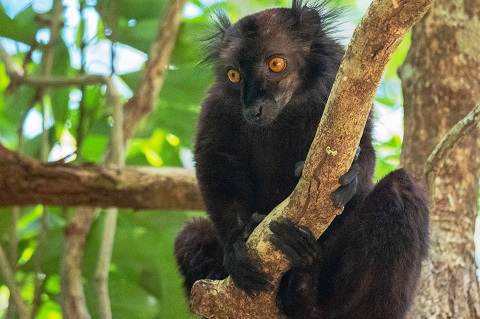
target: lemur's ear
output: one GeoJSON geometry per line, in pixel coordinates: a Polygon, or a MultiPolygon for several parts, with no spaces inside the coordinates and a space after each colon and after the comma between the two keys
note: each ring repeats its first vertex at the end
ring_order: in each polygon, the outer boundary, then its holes
{"type": "Polygon", "coordinates": [[[304,7],[301,12],[300,19],[301,25],[311,30],[318,30],[321,24],[321,18],[319,12],[315,9],[307,7],[304,7]]]}
{"type": "Polygon", "coordinates": [[[321,27],[322,20],[321,15],[319,11],[316,7],[312,7],[305,5],[302,0],[292,0],[292,18],[293,22],[292,27],[297,31],[303,34],[304,37],[309,38],[315,35],[321,27]]]}

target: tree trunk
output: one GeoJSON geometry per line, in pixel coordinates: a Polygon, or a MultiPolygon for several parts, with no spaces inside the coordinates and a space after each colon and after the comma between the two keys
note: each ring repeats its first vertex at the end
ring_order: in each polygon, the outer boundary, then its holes
{"type": "Polygon", "coordinates": [[[475,272],[474,246],[473,237],[477,213],[478,187],[480,168],[480,135],[478,130],[474,131],[458,141],[445,158],[438,163],[433,171],[423,177],[424,163],[440,139],[480,101],[480,7],[470,0],[437,0],[427,14],[413,29],[411,48],[401,72],[403,83],[405,106],[405,130],[402,162],[404,167],[428,183],[431,209],[431,251],[429,260],[424,264],[423,278],[419,288],[419,295],[412,310],[411,318],[480,318],[480,293],[479,284],[475,272]]]}

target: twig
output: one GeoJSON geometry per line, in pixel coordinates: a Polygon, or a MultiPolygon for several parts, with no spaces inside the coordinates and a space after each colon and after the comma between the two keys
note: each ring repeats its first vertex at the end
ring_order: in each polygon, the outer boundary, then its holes
{"type": "Polygon", "coordinates": [[[32,303],[31,318],[36,318],[39,310],[42,305],[43,301],[41,298],[42,294],[45,290],[46,285],[49,278],[47,275],[44,275],[43,278],[38,278],[38,287],[36,287],[36,288],[39,293],[36,296],[35,294],[32,303]]]}
{"type": "Polygon", "coordinates": [[[158,33],[150,52],[149,56],[142,79],[138,88],[131,99],[125,104],[124,127],[124,141],[128,140],[136,130],[138,123],[150,113],[155,107],[165,78],[165,74],[174,46],[182,19],[182,10],[187,0],[171,0],[169,8],[165,17],[159,21],[161,21],[158,29],[158,33]]]}
{"type": "Polygon", "coordinates": [[[6,67],[6,72],[11,81],[25,85],[38,86],[61,87],[101,84],[106,84],[108,81],[108,77],[101,75],[86,74],[73,78],[68,78],[56,76],[36,76],[26,75],[22,68],[18,66],[12,57],[8,54],[0,43],[0,55],[6,67]]]}
{"type": "Polygon", "coordinates": [[[114,242],[114,240],[118,215],[118,209],[112,207],[107,209],[104,225],[103,235],[95,277],[99,306],[100,319],[111,319],[112,317],[109,293],[108,288],[109,271],[114,242]]]}
{"type": "MultiPolygon", "coordinates": [[[[21,210],[19,206],[14,206],[12,209],[12,215],[10,235],[10,241],[9,239],[10,247],[10,261],[12,272],[16,273],[17,269],[18,257],[18,248],[19,238],[17,230],[18,222],[20,215],[21,210]]],[[[23,150],[23,128],[24,116],[18,124],[17,133],[17,153],[21,154],[23,150]]],[[[15,318],[16,314],[16,310],[14,302],[10,298],[9,301],[6,318],[11,319],[15,318]]]]}
{"type": "Polygon", "coordinates": [[[26,85],[58,87],[88,85],[101,84],[105,84],[108,82],[108,78],[102,75],[97,75],[87,74],[73,78],[69,78],[54,76],[46,77],[28,76],[24,76],[19,79],[21,83],[26,85]]]}
{"type": "MultiPolygon", "coordinates": [[[[41,226],[39,234],[37,238],[37,247],[35,252],[34,265],[35,280],[34,283],[34,294],[32,304],[32,317],[35,318],[42,304],[41,296],[44,290],[46,277],[41,276],[42,273],[48,227],[48,211],[44,205],[42,208],[41,222],[41,226]]],[[[48,133],[47,121],[48,115],[45,109],[45,104],[42,97],[41,106],[42,104],[42,124],[41,147],[41,161],[47,162],[50,148],[48,133]]],[[[48,90],[42,90],[44,95],[48,90]]]]}
{"type": "Polygon", "coordinates": [[[7,257],[4,250],[0,244],[0,269],[2,273],[8,288],[9,288],[11,297],[12,297],[17,307],[18,312],[21,319],[30,319],[30,314],[27,305],[21,295],[20,290],[16,283],[13,272],[9,265],[7,257]]]}
{"type": "Polygon", "coordinates": [[[473,109],[470,113],[450,129],[436,146],[435,148],[429,156],[425,164],[424,173],[425,178],[437,167],[441,160],[447,158],[448,153],[454,149],[454,145],[464,136],[468,135],[476,129],[480,129],[480,102],[473,109]]]}
{"type": "Polygon", "coordinates": [[[125,164],[125,153],[123,141],[124,141],[124,136],[123,123],[124,119],[123,106],[120,96],[115,87],[111,78],[110,79],[107,85],[107,99],[108,103],[112,106],[113,110],[113,115],[114,123],[112,135],[112,143],[110,144],[111,148],[111,152],[112,156],[105,159],[105,165],[113,165],[119,168],[123,168],[125,164]]]}
{"type": "Polygon", "coordinates": [[[54,0],[54,6],[52,12],[53,14],[49,22],[50,30],[50,38],[48,44],[46,44],[45,49],[42,56],[42,76],[49,76],[52,72],[53,68],[55,45],[56,47],[57,43],[61,38],[61,30],[63,27],[63,5],[62,0],[54,0]]]}
{"type": "MultiPolygon", "coordinates": [[[[17,226],[20,215],[20,207],[16,206],[12,208],[12,216],[10,225],[11,225],[9,240],[10,256],[9,255],[10,261],[10,265],[12,273],[16,273],[18,257],[18,245],[19,239],[17,231],[17,226]]],[[[16,310],[14,302],[10,298],[9,301],[6,318],[9,319],[15,318],[16,310]]]]}
{"type": "Polygon", "coordinates": [[[7,52],[0,42],[0,57],[3,61],[6,68],[6,72],[11,81],[19,84],[35,86],[53,86],[53,87],[89,85],[100,84],[106,84],[108,81],[108,77],[101,75],[84,74],[75,78],[68,78],[56,76],[33,76],[25,74],[23,70],[7,52]]]}
{"type": "Polygon", "coordinates": [[[7,52],[0,42],[0,57],[3,61],[5,66],[5,69],[7,74],[11,79],[15,79],[23,77],[26,74],[23,70],[7,52]]]}
{"type": "MultiPolygon", "coordinates": [[[[96,270],[95,279],[99,303],[100,319],[111,319],[112,317],[108,287],[109,269],[113,248],[116,229],[116,224],[118,216],[118,209],[112,207],[107,209],[99,259],[96,270]]],[[[119,168],[123,168],[125,161],[125,153],[123,141],[123,105],[119,95],[114,86],[112,80],[107,87],[107,97],[109,101],[109,105],[113,105],[113,113],[114,123],[112,135],[112,141],[111,145],[112,149],[110,161],[104,164],[108,165],[113,165],[119,168]]]]}
{"type": "Polygon", "coordinates": [[[44,259],[45,249],[47,237],[48,225],[48,214],[47,210],[44,206],[42,210],[41,223],[41,227],[39,235],[37,239],[37,247],[35,253],[34,268],[35,276],[34,291],[34,295],[32,303],[32,309],[31,314],[32,318],[35,318],[42,304],[41,296],[43,292],[47,278],[42,276],[42,272],[44,259]]]}
{"type": "MultiPolygon", "coordinates": [[[[47,237],[48,225],[48,212],[44,206],[42,212],[40,233],[37,239],[37,246],[34,263],[35,280],[34,285],[34,295],[33,299],[32,312],[31,316],[35,318],[43,302],[41,296],[45,286],[44,282],[45,278],[41,276],[43,267],[44,256],[47,237]]],[[[56,0],[52,12],[52,16],[49,22],[50,30],[50,39],[43,52],[41,64],[41,76],[45,78],[52,74],[55,49],[57,42],[60,38],[60,32],[63,26],[63,4],[61,0],[56,0]]],[[[48,86],[37,86],[37,91],[35,95],[41,104],[42,110],[42,124],[41,147],[41,160],[47,163],[50,150],[49,135],[47,123],[48,121],[48,114],[44,100],[44,96],[48,95],[48,86]]]]}
{"type": "MultiPolygon", "coordinates": [[[[82,158],[82,148],[84,140],[84,136],[86,105],[85,101],[86,99],[86,86],[82,84],[80,87],[81,94],[81,98],[79,102],[79,115],[78,120],[76,141],[77,143],[76,148],[77,146],[77,154],[79,158],[82,158]]],[[[81,76],[85,75],[86,55],[85,48],[86,44],[83,39],[80,45],[80,59],[81,63],[79,73],[81,76]]],[[[83,11],[85,3],[80,1],[80,12],[84,12],[83,11]]],[[[80,27],[85,27],[85,20],[82,18],[80,21],[80,27]]]]}

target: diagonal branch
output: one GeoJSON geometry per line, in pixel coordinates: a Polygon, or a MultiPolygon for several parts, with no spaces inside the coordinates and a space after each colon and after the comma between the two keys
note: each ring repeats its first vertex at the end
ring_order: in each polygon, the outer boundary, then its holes
{"type": "Polygon", "coordinates": [[[341,65],[315,138],[313,142],[299,183],[291,195],[270,213],[253,233],[247,242],[247,247],[256,260],[260,261],[264,269],[273,279],[275,290],[252,299],[234,285],[230,278],[222,281],[201,280],[192,287],[191,301],[193,309],[202,316],[209,318],[283,318],[276,305],[276,296],[281,276],[287,269],[288,265],[285,259],[271,244],[269,240],[270,233],[268,226],[272,220],[290,216],[294,221],[310,228],[317,237],[326,229],[336,215],[342,213],[332,205],[329,194],[336,188],[339,177],[347,171],[352,161],[367,119],[375,93],[389,59],[411,26],[420,19],[434,0],[405,0],[401,1],[374,0],[355,32],[341,65]]]}
{"type": "Polygon", "coordinates": [[[20,319],[29,319],[30,315],[29,311],[24,299],[22,297],[20,290],[17,285],[15,279],[14,274],[8,262],[7,256],[3,248],[0,245],[0,270],[10,291],[11,296],[15,303],[17,307],[19,313],[20,319]]]}
{"type": "Polygon", "coordinates": [[[469,134],[476,129],[480,129],[480,102],[468,115],[451,128],[448,132],[437,145],[428,158],[424,170],[424,175],[426,178],[428,174],[434,170],[441,160],[447,158],[449,153],[453,148],[456,143],[464,136],[469,134]]]}
{"type": "Polygon", "coordinates": [[[182,10],[187,0],[172,0],[166,16],[161,21],[156,39],[151,49],[142,79],[132,98],[125,104],[124,125],[124,140],[126,141],[131,138],[139,122],[149,114],[157,104],[158,97],[164,82],[165,74],[174,46],[182,19],[182,10]]]}
{"type": "Polygon", "coordinates": [[[12,82],[16,79],[23,77],[25,74],[24,70],[23,70],[7,52],[0,42],[0,57],[4,63],[6,72],[10,78],[12,82]]]}

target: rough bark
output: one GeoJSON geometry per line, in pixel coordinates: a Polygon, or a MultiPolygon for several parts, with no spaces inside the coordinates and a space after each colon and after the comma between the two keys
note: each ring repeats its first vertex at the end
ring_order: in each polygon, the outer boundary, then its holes
{"type": "Polygon", "coordinates": [[[271,220],[288,217],[301,224],[308,226],[317,237],[326,229],[336,215],[342,212],[333,207],[329,197],[332,191],[338,187],[338,178],[348,170],[359,142],[377,88],[385,67],[391,56],[409,29],[426,11],[433,1],[397,1],[379,0],[373,2],[354,34],[339,71],[318,130],[308,156],[300,182],[290,196],[269,214],[249,238],[247,246],[252,256],[257,259],[264,269],[273,279],[274,289],[269,293],[264,293],[252,299],[234,285],[230,278],[222,281],[203,280],[196,282],[192,289],[191,299],[193,309],[202,316],[209,318],[283,318],[276,306],[276,295],[281,275],[287,270],[287,263],[284,257],[273,248],[269,240],[270,233],[268,226],[271,220]]]}
{"type": "MultiPolygon", "coordinates": [[[[401,72],[403,82],[405,101],[405,131],[402,161],[405,167],[421,178],[424,169],[423,165],[441,138],[459,121],[471,111],[480,99],[480,8],[477,3],[467,0],[438,0],[420,23],[414,28],[412,36],[412,46],[401,72]]],[[[442,160],[428,170],[428,175],[424,177],[428,184],[431,206],[431,256],[425,264],[418,298],[412,310],[411,318],[480,318],[480,291],[475,269],[473,233],[477,214],[478,184],[480,169],[480,135],[478,130],[474,130],[457,141],[448,154],[442,155],[442,160]]]]}
{"type": "Polygon", "coordinates": [[[60,163],[43,163],[39,161],[22,157],[0,145],[0,206],[7,207],[15,205],[22,206],[42,204],[49,206],[69,206],[114,207],[140,209],[175,209],[202,210],[204,207],[193,170],[174,168],[129,167],[122,169],[89,165],[78,166],[60,163]]]}

